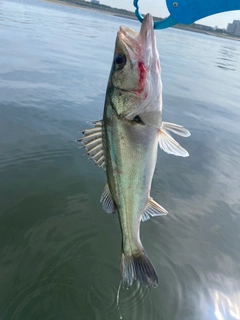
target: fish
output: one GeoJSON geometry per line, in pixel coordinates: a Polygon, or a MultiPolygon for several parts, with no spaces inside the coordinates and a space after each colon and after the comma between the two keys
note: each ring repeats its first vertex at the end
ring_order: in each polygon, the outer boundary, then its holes
{"type": "Polygon", "coordinates": [[[144,17],[139,33],[125,26],[121,26],[117,34],[111,70],[107,86],[102,120],[93,122],[93,127],[83,131],[83,137],[78,140],[82,143],[91,159],[106,172],[107,181],[100,201],[104,210],[110,214],[117,213],[119,220],[122,237],[121,274],[123,287],[130,288],[136,281],[148,287],[156,287],[158,283],[158,277],[155,269],[141,242],[140,235],[140,223],[146,221],[152,217],[166,215],[168,212],[150,196],[151,185],[156,165],[158,150],[158,145],[166,153],[184,157],[190,154],[176,142],[171,133],[186,137],[190,135],[189,131],[182,126],[162,121],[162,87],[160,62],[154,32],[152,15],[148,14],[144,17]]]}

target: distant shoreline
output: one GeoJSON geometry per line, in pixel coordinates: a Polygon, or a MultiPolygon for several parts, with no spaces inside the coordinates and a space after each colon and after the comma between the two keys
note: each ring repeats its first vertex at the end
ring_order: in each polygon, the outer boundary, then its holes
{"type": "MultiPolygon", "coordinates": [[[[56,3],[68,6],[77,7],[82,9],[85,10],[97,12],[105,14],[124,18],[133,20],[138,21],[134,13],[126,10],[114,8],[108,6],[91,4],[90,2],[86,2],[83,0],[42,0],[44,1],[56,3]],[[75,2],[78,1],[80,2],[75,2]]],[[[195,28],[190,25],[184,25],[180,24],[173,27],[174,28],[199,33],[231,40],[240,41],[240,37],[235,37],[230,35],[226,33],[220,33],[215,31],[211,31],[198,29],[195,28]]],[[[154,19],[162,20],[164,20],[160,18],[156,18],[154,19]]]]}

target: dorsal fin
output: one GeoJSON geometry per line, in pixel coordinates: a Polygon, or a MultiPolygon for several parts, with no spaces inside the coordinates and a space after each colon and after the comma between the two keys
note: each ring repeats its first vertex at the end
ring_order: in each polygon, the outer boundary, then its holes
{"type": "Polygon", "coordinates": [[[103,209],[109,214],[116,213],[116,209],[109,187],[107,182],[106,184],[103,193],[101,197],[100,201],[102,204],[103,209]]]}
{"type": "Polygon", "coordinates": [[[90,157],[95,163],[97,165],[105,170],[105,165],[103,148],[102,141],[102,121],[95,121],[97,122],[93,122],[94,126],[95,127],[87,129],[83,131],[82,132],[84,136],[84,137],[76,141],[82,142],[83,146],[87,151],[87,153],[90,157]]]}

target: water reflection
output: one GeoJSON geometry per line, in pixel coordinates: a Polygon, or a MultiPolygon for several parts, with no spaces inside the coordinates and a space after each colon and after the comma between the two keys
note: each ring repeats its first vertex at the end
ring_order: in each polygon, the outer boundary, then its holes
{"type": "Polygon", "coordinates": [[[215,313],[214,311],[217,320],[223,320],[230,319],[239,320],[240,318],[240,292],[238,292],[234,294],[229,297],[223,293],[219,291],[215,291],[214,293],[213,291],[213,297],[214,301],[215,313]]]}

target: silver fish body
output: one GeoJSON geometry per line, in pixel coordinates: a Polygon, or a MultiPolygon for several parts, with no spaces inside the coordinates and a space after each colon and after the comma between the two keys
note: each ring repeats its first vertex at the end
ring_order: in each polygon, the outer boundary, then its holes
{"type": "Polygon", "coordinates": [[[129,287],[137,280],[145,285],[155,287],[158,283],[158,278],[155,270],[144,249],[140,239],[140,222],[147,220],[152,216],[166,215],[167,211],[150,197],[151,184],[157,160],[158,144],[165,152],[181,156],[188,156],[187,152],[172,138],[168,131],[184,136],[190,136],[189,132],[181,126],[162,122],[162,88],[159,58],[154,35],[152,16],[149,14],[145,16],[139,35],[127,27],[120,27],[116,41],[113,63],[108,83],[104,109],[103,120],[95,123],[93,128],[84,131],[84,136],[81,140],[91,157],[98,165],[106,170],[107,182],[101,200],[104,210],[109,213],[117,212],[122,233],[122,260],[121,265],[122,277],[124,286],[129,287]]]}
{"type": "MultiPolygon", "coordinates": [[[[107,123],[110,125],[103,126],[104,134],[104,145],[107,179],[110,191],[118,213],[122,234],[122,270],[126,270],[123,276],[123,281],[125,286],[129,287],[136,278],[134,271],[130,269],[131,263],[126,269],[123,265],[127,263],[129,264],[133,258],[140,258],[145,255],[144,251],[140,238],[140,223],[142,215],[148,202],[152,179],[156,163],[157,156],[158,140],[157,138],[158,134],[157,129],[145,125],[133,124],[127,120],[121,119],[112,108],[108,113],[107,123]],[[109,130],[108,126],[114,129],[109,130]]],[[[153,281],[153,285],[157,285],[157,278],[154,269],[150,270],[154,278],[147,279],[141,276],[142,283],[148,284],[153,281]]]]}

